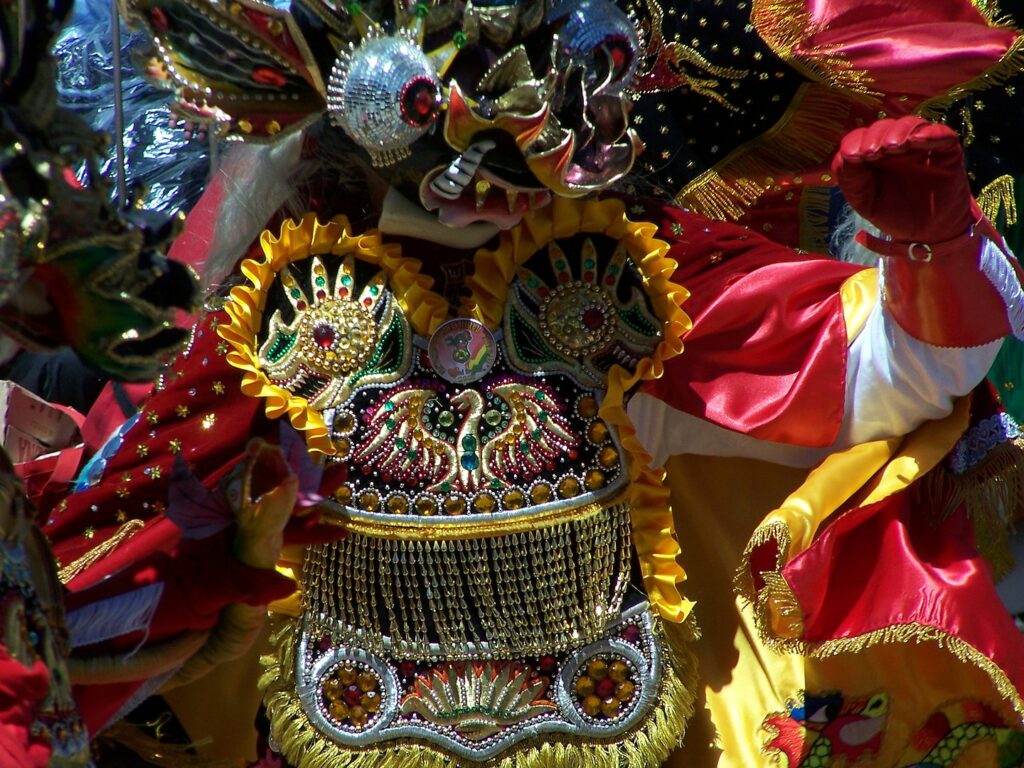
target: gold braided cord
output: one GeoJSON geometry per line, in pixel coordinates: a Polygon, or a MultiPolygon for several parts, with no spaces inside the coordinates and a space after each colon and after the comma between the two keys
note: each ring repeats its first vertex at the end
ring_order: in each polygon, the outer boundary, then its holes
{"type": "Polygon", "coordinates": [[[750,18],[759,35],[777,56],[814,81],[820,82],[853,98],[861,100],[872,99],[882,95],[868,86],[873,81],[866,71],[856,69],[839,50],[839,46],[817,46],[809,40],[822,31],[821,25],[815,24],[804,0],[753,0],[750,18]],[[812,47],[814,51],[807,51],[806,47],[812,47]]]}
{"type": "Polygon", "coordinates": [[[998,177],[985,186],[977,196],[978,205],[988,219],[995,222],[1001,211],[1005,213],[1005,226],[1012,226],[1016,224],[1018,219],[1015,184],[1013,176],[1007,174],[998,177]]]}
{"type": "Polygon", "coordinates": [[[144,521],[137,519],[131,519],[122,524],[113,535],[96,547],[83,554],[58,572],[58,576],[62,584],[66,584],[94,563],[106,556],[122,543],[133,536],[145,526],[144,521]]]}
{"type": "Polygon", "coordinates": [[[234,287],[225,308],[231,322],[218,326],[218,334],[231,346],[226,358],[232,366],[242,371],[242,390],[245,395],[266,399],[266,415],[270,418],[278,418],[287,414],[293,426],[305,436],[308,448],[331,456],[336,452],[321,414],[309,406],[308,401],[271,382],[261,368],[256,337],[259,330],[269,288],[279,271],[291,263],[317,255],[332,254],[338,256],[352,255],[379,267],[387,274],[392,291],[414,329],[421,334],[427,335],[443,322],[447,314],[447,302],[429,289],[433,280],[420,272],[421,262],[403,257],[399,246],[382,242],[379,232],[371,231],[361,235],[352,235],[346,217],[336,217],[326,224],[321,224],[315,214],[308,214],[300,221],[290,220],[284,221],[277,236],[266,229],[261,236],[262,258],[245,259],[240,266],[249,284],[234,287]]]}
{"type": "Polygon", "coordinates": [[[808,83],[800,87],[785,113],[772,128],[734,150],[725,158],[682,188],[676,195],[676,200],[686,207],[714,218],[725,220],[740,218],[761,195],[794,169],[821,165],[835,150],[836,144],[832,137],[842,134],[850,108],[850,100],[844,95],[818,83],[808,83]]]}
{"type": "MultiPolygon", "coordinates": [[[[512,749],[501,758],[487,762],[488,768],[647,768],[662,764],[683,739],[687,722],[693,713],[697,678],[696,659],[686,645],[695,638],[692,620],[669,631],[655,623],[665,650],[666,668],[654,711],[632,732],[610,743],[585,741],[577,737],[552,734],[512,749]]],[[[443,753],[431,744],[412,741],[383,743],[375,748],[343,750],[320,733],[309,721],[296,696],[295,665],[295,621],[282,621],[272,634],[271,641],[277,652],[260,658],[264,671],[258,684],[262,690],[273,737],[281,744],[285,758],[296,768],[477,768],[482,764],[443,753]]]]}

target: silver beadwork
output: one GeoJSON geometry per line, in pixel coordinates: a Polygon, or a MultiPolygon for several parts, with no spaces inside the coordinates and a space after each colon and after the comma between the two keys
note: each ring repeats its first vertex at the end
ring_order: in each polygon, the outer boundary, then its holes
{"type": "Polygon", "coordinates": [[[333,68],[328,85],[328,110],[332,124],[340,127],[358,144],[369,152],[375,165],[389,165],[409,155],[409,146],[426,132],[436,117],[441,103],[441,84],[434,66],[417,44],[403,33],[391,36],[370,33],[359,45],[340,55],[333,68]]]}

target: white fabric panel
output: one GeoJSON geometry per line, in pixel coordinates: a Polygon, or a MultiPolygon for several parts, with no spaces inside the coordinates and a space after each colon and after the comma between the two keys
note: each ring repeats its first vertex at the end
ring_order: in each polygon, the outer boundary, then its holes
{"type": "Polygon", "coordinates": [[[846,372],[847,390],[843,421],[836,442],[828,448],[807,448],[753,439],[677,410],[654,397],[640,393],[632,398],[627,409],[640,439],[658,466],[677,453],[755,458],[790,466],[812,467],[830,453],[863,442],[907,434],[927,420],[945,417],[952,409],[954,401],[971,391],[983,379],[998,351],[1002,340],[971,348],[945,348],[928,345],[905,333],[880,303],[873,308],[863,329],[849,347],[846,372]]]}

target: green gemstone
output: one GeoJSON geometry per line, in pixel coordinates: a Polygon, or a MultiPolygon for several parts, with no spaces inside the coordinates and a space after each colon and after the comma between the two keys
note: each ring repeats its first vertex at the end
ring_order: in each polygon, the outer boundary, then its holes
{"type": "Polygon", "coordinates": [[[583,263],[584,267],[589,269],[594,267],[595,263],[593,259],[587,258],[589,259],[585,259],[583,263]]]}
{"type": "Polygon", "coordinates": [[[491,489],[496,490],[500,490],[501,486],[501,481],[496,478],[492,478],[490,481],[490,485],[491,489]]]}
{"type": "Polygon", "coordinates": [[[616,275],[619,271],[619,266],[612,264],[607,269],[607,273],[610,275],[616,275]]]}
{"type": "Polygon", "coordinates": [[[502,417],[499,411],[492,409],[484,413],[484,419],[487,424],[491,426],[495,426],[500,423],[502,417]]]}
{"type": "Polygon", "coordinates": [[[549,416],[547,412],[543,412],[543,411],[538,414],[538,420],[542,423],[544,423],[548,420],[549,416]]]}
{"type": "Polygon", "coordinates": [[[530,443],[524,440],[520,442],[520,448],[523,453],[528,454],[530,453],[530,443]]]}
{"type": "Polygon", "coordinates": [[[531,435],[535,440],[539,440],[543,434],[541,429],[536,429],[531,431],[531,435]]]}
{"type": "Polygon", "coordinates": [[[370,286],[369,291],[372,296],[376,296],[379,294],[380,290],[378,286],[374,285],[375,286],[370,286]]]}
{"type": "Polygon", "coordinates": [[[541,391],[537,391],[536,396],[537,400],[542,401],[546,398],[545,392],[541,391]]]}
{"type": "Polygon", "coordinates": [[[446,494],[450,492],[452,487],[450,482],[446,481],[439,486],[439,489],[441,492],[446,494]]]}
{"type": "Polygon", "coordinates": [[[385,409],[388,411],[393,411],[396,407],[394,403],[390,401],[388,401],[385,405],[385,409]]]}
{"type": "Polygon", "coordinates": [[[353,0],[346,5],[350,15],[354,16],[358,15],[361,11],[361,4],[353,0]]]}
{"type": "Polygon", "coordinates": [[[352,282],[352,277],[348,275],[344,275],[342,278],[342,284],[345,286],[351,286],[352,282]]]}
{"type": "Polygon", "coordinates": [[[326,284],[326,280],[322,277],[316,277],[314,282],[315,282],[315,286],[322,287],[326,284]]]}
{"type": "Polygon", "coordinates": [[[426,18],[430,11],[429,7],[425,3],[417,3],[415,10],[415,15],[421,19],[426,18]]]}
{"type": "Polygon", "coordinates": [[[297,299],[301,298],[301,292],[298,288],[295,288],[291,289],[291,294],[292,298],[297,299]]]}
{"type": "Polygon", "coordinates": [[[406,442],[403,438],[397,438],[395,442],[397,449],[401,450],[405,448],[406,442]]]}
{"type": "Polygon", "coordinates": [[[396,422],[392,417],[388,417],[385,422],[386,426],[389,430],[393,430],[396,426],[396,422]]]}
{"type": "Polygon", "coordinates": [[[450,411],[443,411],[438,417],[438,421],[442,426],[447,427],[451,427],[455,422],[455,418],[454,414],[450,411]]]}
{"type": "Polygon", "coordinates": [[[463,32],[459,31],[453,35],[452,40],[456,48],[460,49],[465,46],[468,41],[467,36],[463,32]]]}

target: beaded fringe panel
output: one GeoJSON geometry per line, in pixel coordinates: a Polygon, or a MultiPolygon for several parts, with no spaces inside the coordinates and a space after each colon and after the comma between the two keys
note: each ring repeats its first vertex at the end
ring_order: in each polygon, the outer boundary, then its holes
{"type": "Polygon", "coordinates": [[[486,538],[437,541],[378,538],[351,531],[344,540],[308,548],[304,568],[304,614],[319,631],[337,642],[400,658],[430,659],[440,657],[451,660],[549,653],[581,645],[600,635],[611,617],[617,616],[630,578],[631,533],[627,505],[619,505],[545,528],[486,538]]]}

